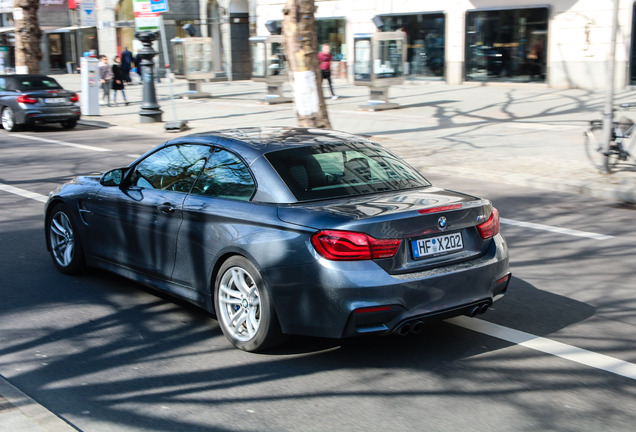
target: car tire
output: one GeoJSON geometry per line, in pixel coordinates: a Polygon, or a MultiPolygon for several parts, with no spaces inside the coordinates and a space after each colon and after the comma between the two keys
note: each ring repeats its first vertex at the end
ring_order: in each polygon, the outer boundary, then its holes
{"type": "Polygon", "coordinates": [[[67,129],[71,129],[75,128],[77,124],[77,120],[69,120],[61,122],[61,124],[62,128],[67,129]]]}
{"type": "Polygon", "coordinates": [[[258,270],[249,260],[240,256],[234,256],[225,261],[218,272],[214,288],[214,304],[217,318],[222,331],[226,337],[236,348],[249,352],[257,352],[278,345],[284,340],[276,314],[267,289],[258,270]]]}
{"type": "Polygon", "coordinates": [[[78,226],[74,221],[68,207],[64,204],[56,204],[48,214],[46,220],[46,232],[49,249],[52,258],[55,265],[59,271],[65,274],[77,274],[83,272],[86,268],[85,259],[83,249],[79,235],[78,226]]]}
{"type": "Polygon", "coordinates": [[[3,128],[9,132],[13,132],[18,130],[18,126],[15,122],[15,115],[10,107],[4,107],[0,115],[1,117],[1,123],[3,128]]]}

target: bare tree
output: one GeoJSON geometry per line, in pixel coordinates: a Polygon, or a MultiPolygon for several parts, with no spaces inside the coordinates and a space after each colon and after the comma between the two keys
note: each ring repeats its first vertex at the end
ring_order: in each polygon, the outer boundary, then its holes
{"type": "Polygon", "coordinates": [[[283,10],[284,16],[282,30],[284,37],[284,46],[291,77],[295,105],[299,126],[308,127],[331,128],[322,89],[318,57],[314,14],[316,10],[314,0],[288,0],[283,10]]]}
{"type": "Polygon", "coordinates": [[[21,19],[15,19],[15,57],[16,71],[19,73],[40,73],[39,63],[42,58],[42,54],[40,46],[40,40],[42,33],[39,24],[37,14],[39,6],[39,0],[14,0],[14,9],[21,9],[21,19]]]}

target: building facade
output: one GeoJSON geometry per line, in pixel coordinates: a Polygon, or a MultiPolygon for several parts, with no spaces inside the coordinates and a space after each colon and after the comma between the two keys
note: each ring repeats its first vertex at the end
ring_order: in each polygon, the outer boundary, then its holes
{"type": "MultiPolygon", "coordinates": [[[[485,82],[539,83],[558,88],[603,89],[608,81],[608,62],[611,44],[613,0],[447,0],[443,2],[430,0],[316,0],[316,30],[319,44],[330,43],[334,55],[333,74],[338,77],[350,77],[352,73],[353,43],[355,34],[400,30],[406,33],[408,46],[405,70],[410,80],[443,80],[450,84],[485,82]]],[[[268,23],[281,23],[286,0],[168,0],[170,11],[163,14],[167,40],[188,37],[183,25],[190,24],[197,36],[211,37],[212,43],[212,68],[218,76],[233,80],[250,79],[250,57],[249,36],[268,36],[268,23]]],[[[40,24],[43,31],[42,46],[43,52],[42,71],[46,73],[62,72],[76,67],[80,56],[87,52],[106,55],[111,58],[125,47],[136,53],[141,46],[135,39],[134,0],[94,0],[96,25],[79,27],[80,11],[68,9],[69,0],[40,0],[40,24]]],[[[619,6],[615,64],[615,81],[617,89],[636,84],[636,4],[634,0],[616,0],[619,6]]],[[[11,73],[14,39],[12,18],[13,0],[0,0],[0,70],[11,73]]],[[[167,62],[160,53],[156,64],[162,65],[167,62]]],[[[161,53],[160,43],[155,43],[156,50],[161,53]]]]}
{"type": "MultiPolygon", "coordinates": [[[[337,67],[350,75],[354,34],[400,30],[406,32],[408,48],[406,70],[410,79],[444,80],[450,84],[469,82],[498,82],[543,83],[551,87],[566,88],[603,89],[608,79],[607,65],[610,51],[613,1],[583,0],[448,0],[444,1],[402,0],[315,0],[319,43],[327,42],[332,44],[341,62],[337,67]],[[320,25],[334,29],[321,32],[320,25]]],[[[636,84],[636,50],[634,45],[635,9],[634,0],[617,0],[619,4],[615,76],[616,87],[621,88],[636,84]]],[[[258,34],[267,34],[266,23],[271,20],[281,20],[285,0],[256,0],[256,30],[258,34]]]]}

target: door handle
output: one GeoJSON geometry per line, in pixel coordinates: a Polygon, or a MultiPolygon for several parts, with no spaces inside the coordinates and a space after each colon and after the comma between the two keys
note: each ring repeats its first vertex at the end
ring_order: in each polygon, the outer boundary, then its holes
{"type": "Polygon", "coordinates": [[[176,209],[171,203],[164,203],[159,205],[158,204],[157,209],[160,211],[164,213],[173,213],[177,210],[176,209]]]}

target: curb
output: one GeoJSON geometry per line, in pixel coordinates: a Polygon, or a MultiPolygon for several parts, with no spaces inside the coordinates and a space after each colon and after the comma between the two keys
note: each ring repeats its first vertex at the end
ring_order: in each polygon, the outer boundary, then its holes
{"type": "Polygon", "coordinates": [[[0,374],[0,431],[23,432],[45,431],[52,432],[76,432],[79,431],[28,396],[11,384],[0,374]]]}

